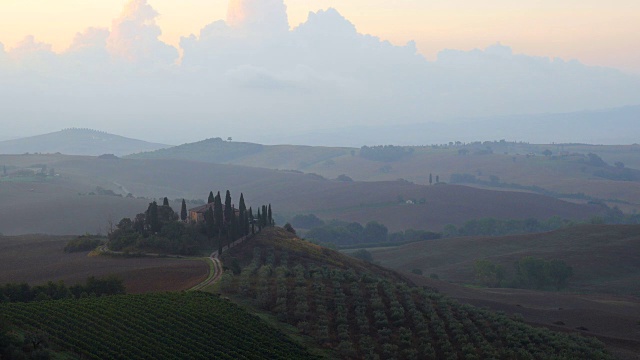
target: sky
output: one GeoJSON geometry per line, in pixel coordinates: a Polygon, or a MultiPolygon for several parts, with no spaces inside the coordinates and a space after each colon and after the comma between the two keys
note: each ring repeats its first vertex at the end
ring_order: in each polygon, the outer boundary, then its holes
{"type": "MultiPolygon", "coordinates": [[[[468,50],[486,47],[497,42],[509,45],[517,53],[539,56],[558,57],[568,60],[577,59],[588,65],[613,67],[640,74],[640,2],[633,0],[539,0],[535,1],[489,0],[485,1],[463,0],[285,0],[291,28],[305,22],[309,12],[333,7],[354,24],[360,33],[372,34],[398,45],[414,40],[420,53],[430,60],[435,59],[438,52],[444,49],[468,50]]],[[[32,35],[39,41],[52,44],[54,51],[61,52],[69,47],[76,33],[88,27],[109,27],[128,1],[121,0],[1,0],[0,5],[0,42],[7,48],[13,47],[28,35],[32,35]]],[[[156,21],[162,30],[161,40],[178,48],[181,36],[198,33],[201,28],[215,20],[226,19],[228,2],[224,0],[150,0],[149,4],[160,14],[156,21]]]]}
{"type": "MultiPolygon", "coordinates": [[[[212,137],[232,137],[237,140],[273,143],[337,129],[438,123],[509,116],[578,112],[640,105],[639,6],[630,1],[561,1],[482,1],[416,1],[244,0],[207,1],[131,0],[1,0],[0,7],[0,122],[4,126],[0,138],[35,135],[71,127],[96,129],[130,137],[171,144],[196,141],[212,137]]],[[[351,144],[368,144],[366,139],[350,138],[351,144]]]]}

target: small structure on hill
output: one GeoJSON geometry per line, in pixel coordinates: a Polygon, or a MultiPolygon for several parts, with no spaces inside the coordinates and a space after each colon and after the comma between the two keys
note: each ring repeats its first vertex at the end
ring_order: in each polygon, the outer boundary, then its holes
{"type": "MultiPolygon", "coordinates": [[[[214,203],[209,203],[207,204],[203,205],[195,208],[189,209],[188,214],[189,212],[188,219],[189,221],[195,223],[205,222],[205,214],[210,207],[215,217],[215,210],[214,203]]],[[[232,206],[233,211],[235,212],[236,216],[239,216],[240,210],[232,206]]],[[[223,216],[224,218],[224,211],[223,216]]]]}

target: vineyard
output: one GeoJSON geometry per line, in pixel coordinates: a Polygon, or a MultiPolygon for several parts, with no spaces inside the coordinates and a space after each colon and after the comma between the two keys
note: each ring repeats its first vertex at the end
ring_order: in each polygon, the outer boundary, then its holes
{"type": "Polygon", "coordinates": [[[209,294],[197,292],[141,295],[128,295],[70,300],[47,301],[27,303],[0,304],[0,315],[25,332],[36,332],[46,334],[55,347],[62,351],[73,353],[84,359],[149,359],[153,358],[172,359],[261,359],[266,357],[272,359],[294,359],[313,358],[305,350],[282,333],[272,328],[255,316],[249,314],[234,304],[209,294]]]}
{"type": "Polygon", "coordinates": [[[221,290],[232,297],[249,301],[255,306],[276,316],[278,320],[296,326],[301,333],[317,340],[319,346],[333,351],[338,358],[392,359],[611,359],[602,344],[595,339],[552,332],[545,329],[535,328],[509,317],[456,302],[434,292],[405,283],[400,277],[381,268],[305,242],[279,229],[268,229],[251,241],[226,253],[225,263],[241,264],[235,274],[229,270],[221,279],[221,290]]]}

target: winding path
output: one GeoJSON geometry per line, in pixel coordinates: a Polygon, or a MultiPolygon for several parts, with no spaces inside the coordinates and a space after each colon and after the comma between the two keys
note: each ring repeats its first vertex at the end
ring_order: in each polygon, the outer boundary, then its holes
{"type": "MultiPolygon", "coordinates": [[[[221,260],[220,262],[218,251],[215,251],[207,258],[209,265],[210,270],[207,279],[188,290],[192,291],[196,291],[201,290],[207,287],[216,283],[221,277],[223,273],[223,266],[221,260]]],[[[236,246],[249,239],[252,235],[248,235],[239,239],[232,243],[223,250],[223,254],[227,250],[236,246]]]]}

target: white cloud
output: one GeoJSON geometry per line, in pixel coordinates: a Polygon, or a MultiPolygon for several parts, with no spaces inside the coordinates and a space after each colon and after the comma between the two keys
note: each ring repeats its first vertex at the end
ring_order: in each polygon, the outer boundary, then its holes
{"type": "Polygon", "coordinates": [[[145,0],[131,0],[125,7],[119,18],[114,19],[112,23],[111,33],[107,39],[106,46],[109,52],[114,59],[131,63],[165,65],[174,63],[178,59],[178,54],[176,49],[162,42],[157,38],[163,33],[155,21],[158,14],[145,0]]]}
{"type": "MultiPolygon", "coordinates": [[[[509,47],[498,44],[487,49],[467,51],[443,50],[434,62],[427,61],[417,51],[415,43],[395,46],[374,36],[358,33],[355,26],[334,9],[311,12],[306,22],[290,31],[283,0],[231,0],[228,19],[212,22],[197,34],[181,38],[182,61],[176,65],[177,50],[157,39],[161,32],[155,21],[158,15],[145,0],[131,0],[109,29],[90,28],[77,35],[69,49],[61,55],[54,54],[49,46],[29,37],[5,56],[27,69],[0,80],[0,91],[8,101],[3,114],[40,131],[69,127],[93,127],[133,136],[143,133],[150,139],[172,143],[214,136],[254,136],[285,131],[396,123],[417,123],[460,117],[482,117],[521,113],[565,112],[640,103],[640,79],[615,70],[589,67],[576,62],[514,54],[509,47]]],[[[0,47],[0,65],[5,53],[0,47]]]]}
{"type": "Polygon", "coordinates": [[[230,0],[227,15],[227,23],[232,27],[236,29],[262,35],[267,34],[281,34],[289,31],[289,26],[286,6],[282,0],[230,0]]]}

